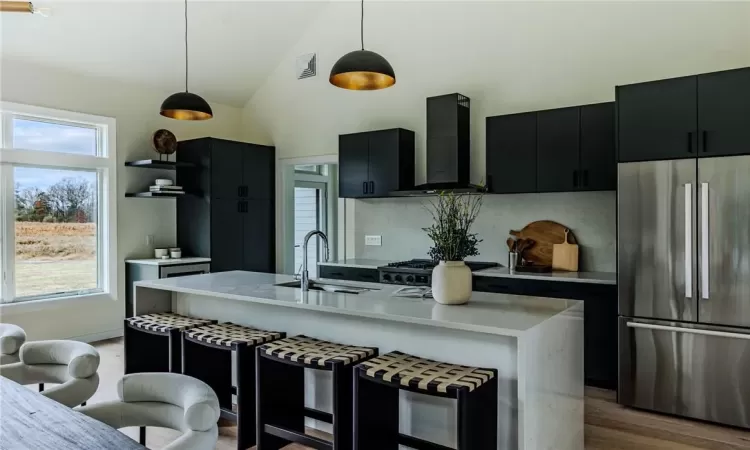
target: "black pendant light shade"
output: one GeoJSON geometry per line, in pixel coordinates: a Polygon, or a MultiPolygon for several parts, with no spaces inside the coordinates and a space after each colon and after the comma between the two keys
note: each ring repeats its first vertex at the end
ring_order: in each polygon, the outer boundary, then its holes
{"type": "Polygon", "coordinates": [[[394,85],[396,81],[394,70],[388,61],[380,55],[374,52],[366,50],[357,50],[346,54],[337,61],[332,68],[329,80],[334,85],[341,88],[353,90],[373,90],[382,89],[394,85]]]}
{"type": "Polygon", "coordinates": [[[160,113],[163,116],[179,120],[205,120],[213,117],[212,109],[208,103],[201,97],[195,94],[188,92],[178,92],[170,96],[162,103],[160,113]]]}
{"type": "Polygon", "coordinates": [[[213,115],[210,105],[199,95],[188,92],[188,31],[187,0],[184,1],[185,38],[185,92],[180,92],[170,95],[162,104],[160,110],[160,115],[170,118],[180,120],[204,120],[211,119],[213,115]]]}
{"type": "Polygon", "coordinates": [[[364,49],[364,0],[361,0],[361,22],[360,26],[361,38],[361,50],[353,51],[346,54],[337,61],[332,68],[329,79],[331,84],[338,87],[351,90],[376,90],[390,87],[396,83],[395,73],[389,62],[379,54],[364,49]]]}

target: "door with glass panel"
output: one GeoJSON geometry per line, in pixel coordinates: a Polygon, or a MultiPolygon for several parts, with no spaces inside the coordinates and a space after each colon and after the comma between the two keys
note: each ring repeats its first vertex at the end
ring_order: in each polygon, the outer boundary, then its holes
{"type": "MultiPolygon", "coordinates": [[[[295,273],[299,273],[303,262],[303,243],[305,235],[311,231],[318,230],[326,232],[327,216],[326,206],[327,202],[327,184],[322,182],[311,182],[295,180],[294,195],[294,261],[295,273]]],[[[322,260],[323,248],[318,236],[311,238],[308,247],[308,271],[311,278],[317,277],[317,263],[322,260]]]]}

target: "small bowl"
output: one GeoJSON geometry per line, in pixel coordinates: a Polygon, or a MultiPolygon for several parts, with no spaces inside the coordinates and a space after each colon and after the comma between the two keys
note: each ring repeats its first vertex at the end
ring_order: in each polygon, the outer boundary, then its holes
{"type": "Polygon", "coordinates": [[[164,248],[154,249],[154,254],[156,259],[161,259],[169,256],[169,250],[164,248]]]}
{"type": "Polygon", "coordinates": [[[173,185],[173,181],[168,179],[156,179],[155,181],[155,185],[158,186],[169,186],[173,185]]]}
{"type": "Polygon", "coordinates": [[[176,259],[180,259],[181,257],[181,250],[171,250],[170,253],[171,258],[176,259]]]}

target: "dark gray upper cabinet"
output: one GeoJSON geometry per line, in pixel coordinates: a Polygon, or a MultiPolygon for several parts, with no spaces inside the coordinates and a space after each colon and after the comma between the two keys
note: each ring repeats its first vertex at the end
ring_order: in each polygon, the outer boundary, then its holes
{"type": "Polygon", "coordinates": [[[616,190],[616,168],[614,124],[614,102],[492,117],[487,118],[487,174],[489,193],[563,192],[585,190],[616,190]]]}
{"type": "Polygon", "coordinates": [[[618,161],[623,162],[750,154],[750,129],[747,125],[747,118],[750,114],[750,68],[739,69],[617,87],[617,113],[618,161]]]}
{"type": "Polygon", "coordinates": [[[275,205],[275,155],[273,147],[209,138],[182,141],[178,145],[177,160],[192,163],[194,167],[177,169],[177,183],[201,195],[177,198],[177,241],[186,256],[210,257],[212,272],[232,270],[249,270],[267,272],[275,272],[275,205]]]}
{"type": "Polygon", "coordinates": [[[688,158],[695,157],[697,153],[697,76],[686,77],[616,87],[618,143],[618,161],[623,162],[688,158]]]}
{"type": "Polygon", "coordinates": [[[487,142],[486,147],[486,166],[488,191],[492,193],[517,193],[536,192],[537,186],[537,176],[536,169],[537,157],[536,153],[537,141],[537,113],[527,113],[490,117],[486,119],[487,142]]]}
{"type": "Polygon", "coordinates": [[[389,129],[343,135],[339,135],[339,197],[344,198],[382,197],[388,196],[390,192],[412,188],[414,184],[414,132],[403,129],[389,129]]]}
{"type": "Polygon", "coordinates": [[[367,196],[369,176],[369,138],[368,133],[357,133],[353,134],[339,135],[339,196],[343,198],[354,198],[367,196]]]}
{"type": "Polygon", "coordinates": [[[579,107],[571,107],[537,112],[537,192],[561,192],[577,190],[582,185],[579,167],[579,149],[580,139],[579,107]]]}
{"type": "Polygon", "coordinates": [[[580,144],[580,167],[579,190],[616,190],[617,178],[615,131],[615,106],[613,102],[581,106],[580,111],[580,125],[581,129],[580,144]]]}
{"type": "Polygon", "coordinates": [[[699,157],[707,157],[744,154],[750,153],[750,68],[739,69],[702,75],[697,76],[698,100],[698,119],[699,157]]]}

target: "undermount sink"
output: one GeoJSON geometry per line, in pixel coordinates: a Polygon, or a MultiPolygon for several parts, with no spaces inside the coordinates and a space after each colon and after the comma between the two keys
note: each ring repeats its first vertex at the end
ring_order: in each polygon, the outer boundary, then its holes
{"type": "MultiPolygon", "coordinates": [[[[321,283],[310,280],[309,285],[309,290],[323,291],[332,293],[359,294],[365,292],[372,291],[378,289],[367,288],[352,286],[327,283],[321,283]]],[[[301,289],[301,281],[293,281],[292,282],[280,283],[274,286],[287,287],[301,289]]]]}

